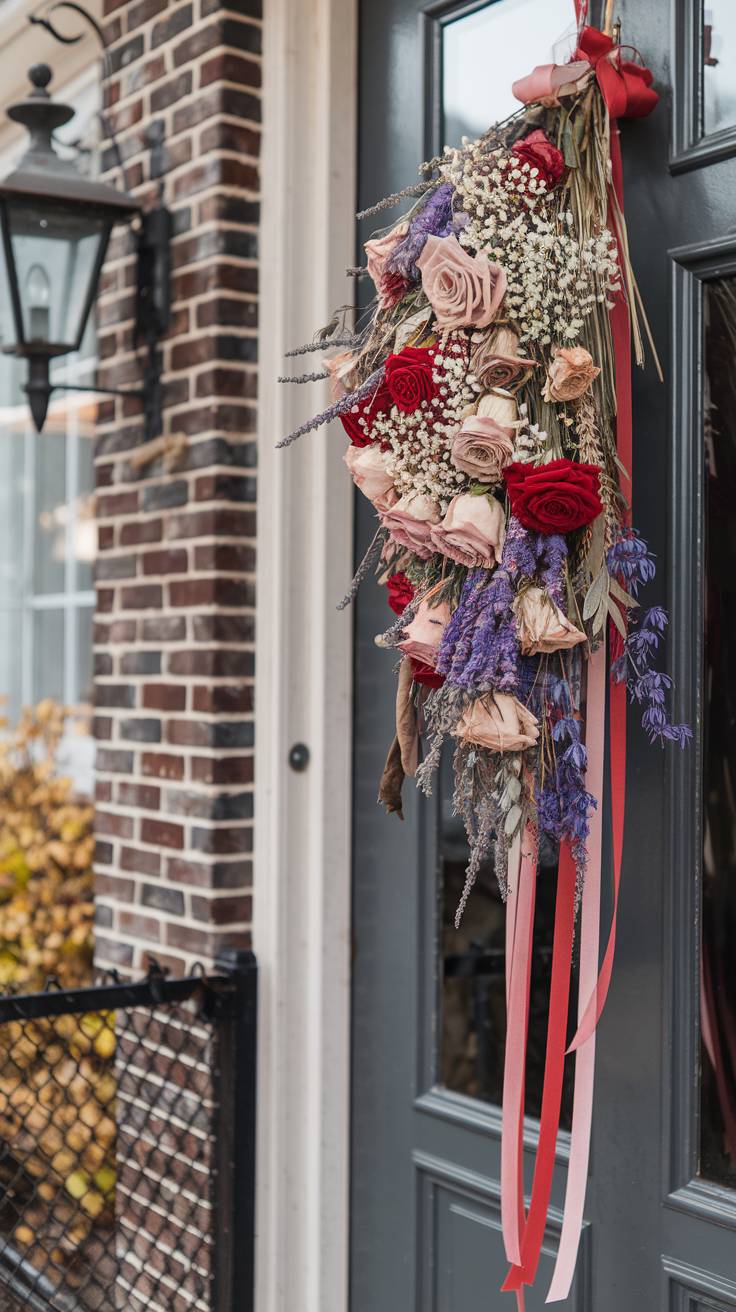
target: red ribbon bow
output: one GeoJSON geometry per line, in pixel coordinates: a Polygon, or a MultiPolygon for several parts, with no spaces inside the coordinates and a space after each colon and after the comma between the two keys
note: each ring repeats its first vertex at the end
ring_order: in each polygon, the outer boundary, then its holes
{"type": "Polygon", "coordinates": [[[652,88],[653,76],[651,70],[642,64],[622,57],[622,47],[618,46],[609,35],[592,26],[586,26],[581,31],[573,60],[586,60],[593,69],[610,116],[614,118],[647,116],[655,107],[659,99],[658,93],[652,88]]]}

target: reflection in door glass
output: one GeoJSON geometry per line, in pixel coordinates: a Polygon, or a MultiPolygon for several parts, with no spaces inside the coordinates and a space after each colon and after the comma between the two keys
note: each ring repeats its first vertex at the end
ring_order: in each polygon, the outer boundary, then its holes
{"type": "Polygon", "coordinates": [[[705,508],[706,544],[703,748],[703,793],[704,803],[701,1010],[700,1174],[709,1179],[736,1188],[736,978],[732,945],[736,939],[736,520],[732,511],[736,494],[736,380],[732,366],[736,349],[736,278],[705,283],[705,508]]]}
{"type": "Polygon", "coordinates": [[[736,53],[736,6],[732,0],[712,0],[703,6],[703,46],[702,53],[703,75],[703,131],[707,135],[736,124],[736,66],[734,60],[736,53]]]}
{"type": "Polygon", "coordinates": [[[574,43],[574,25],[571,21],[571,0],[493,0],[460,18],[447,22],[442,29],[442,76],[443,144],[459,145],[462,136],[477,137],[487,130],[490,125],[507,117],[521,107],[510,89],[513,81],[526,75],[538,64],[566,61],[574,43]]]}

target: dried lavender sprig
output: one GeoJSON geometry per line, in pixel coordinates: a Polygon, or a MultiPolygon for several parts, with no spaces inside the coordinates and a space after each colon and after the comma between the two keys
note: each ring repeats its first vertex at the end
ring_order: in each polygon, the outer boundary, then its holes
{"type": "Polygon", "coordinates": [[[383,526],[379,526],[355,574],[348,592],[336,608],[341,611],[347,608],[355,598],[361,584],[368,574],[373,564],[380,554],[388,531],[383,526]]]}
{"type": "Polygon", "coordinates": [[[281,449],[289,446],[301,436],[331,421],[352,408],[355,403],[364,399],[377,387],[383,378],[384,367],[382,364],[378,369],[374,370],[364,382],[354,391],[347,394],[335,402],[323,412],[306,422],[276,444],[276,449],[281,449]]]}
{"type": "Polygon", "coordinates": [[[374,205],[358,212],[356,216],[356,220],[363,220],[392,207],[404,199],[416,196],[423,195],[431,184],[430,179],[407,187],[386,197],[374,205]]]}
{"type": "Polygon", "coordinates": [[[285,358],[291,358],[336,347],[350,346],[359,340],[359,334],[344,334],[338,337],[330,337],[320,341],[308,343],[285,352],[285,358]]]}
{"type": "Polygon", "coordinates": [[[278,376],[277,382],[284,384],[288,383],[301,384],[326,380],[330,376],[327,370],[315,371],[294,376],[278,376]]]}

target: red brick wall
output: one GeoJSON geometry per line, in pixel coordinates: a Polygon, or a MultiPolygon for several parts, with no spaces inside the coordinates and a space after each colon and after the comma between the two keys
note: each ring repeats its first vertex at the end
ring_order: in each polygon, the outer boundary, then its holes
{"type": "MultiPolygon", "coordinates": [[[[99,543],[95,643],[97,770],[97,957],[99,964],[138,970],[149,952],[178,972],[214,956],[221,943],[247,944],[250,911],[253,793],[253,677],[256,459],[255,428],[258,291],[258,159],[260,139],[260,0],[236,0],[226,8],[216,0],[105,0],[105,25],[113,65],[106,96],[126,163],[129,185],[151,203],[161,188],[174,217],[172,327],[162,346],[165,381],[165,433],[186,436],[187,446],[176,469],[167,471],[161,458],[137,471],[129,457],[144,439],[138,401],[120,399],[102,406],[96,468],[99,543]]],[[[135,386],[139,378],[132,333],[135,269],[130,232],[119,230],[113,238],[98,309],[102,386],[135,386]]]]}

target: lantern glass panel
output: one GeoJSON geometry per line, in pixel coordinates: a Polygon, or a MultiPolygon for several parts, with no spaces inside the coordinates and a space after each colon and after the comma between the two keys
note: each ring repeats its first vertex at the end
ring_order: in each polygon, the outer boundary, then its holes
{"type": "Polygon", "coordinates": [[[92,297],[101,250],[106,244],[110,226],[109,219],[92,211],[25,199],[6,201],[6,214],[22,316],[23,338],[26,345],[41,344],[66,350],[74,349],[81,338],[92,297]]]}

